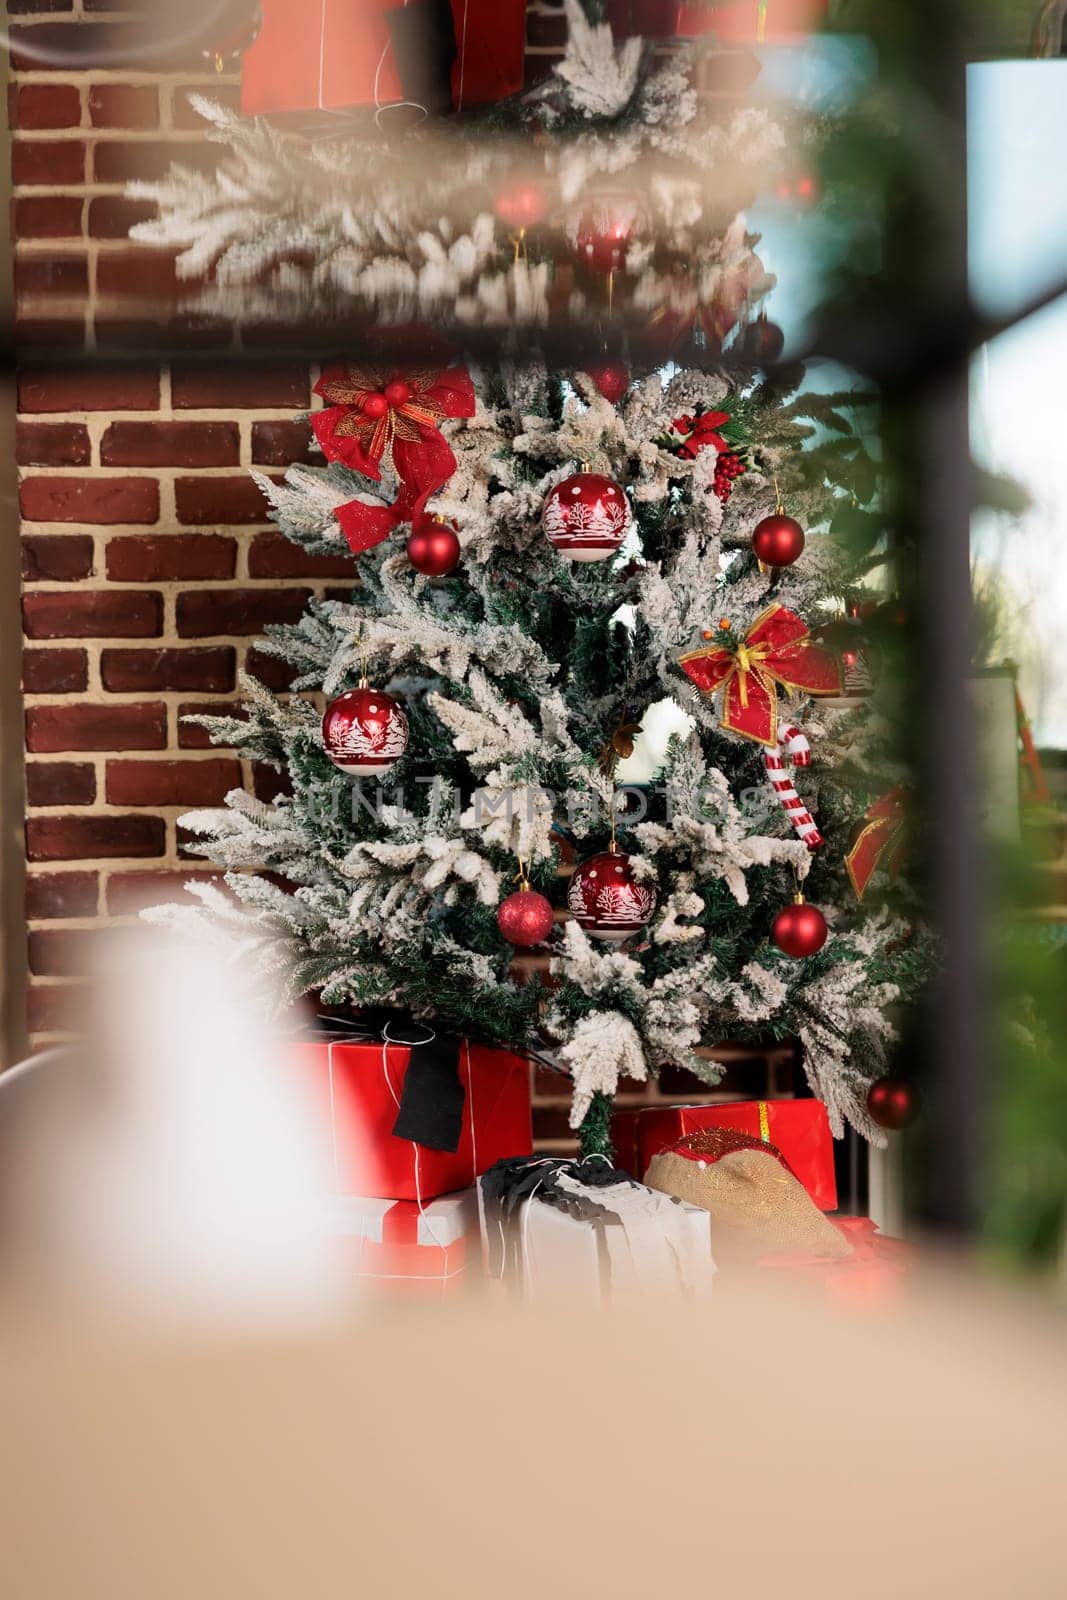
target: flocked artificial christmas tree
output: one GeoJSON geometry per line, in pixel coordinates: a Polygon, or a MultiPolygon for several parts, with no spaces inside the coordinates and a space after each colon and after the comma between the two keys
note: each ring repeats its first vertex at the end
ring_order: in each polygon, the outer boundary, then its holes
{"type": "Polygon", "coordinates": [[[142,234],[188,247],[190,271],[214,261],[221,294],[263,279],[304,306],[339,293],[390,316],[449,315],[455,343],[408,329],[406,350],[327,364],[313,421],[324,465],[292,467],[282,487],[261,479],[280,529],[311,552],[354,551],[352,601],[315,602],[297,625],[272,628],[263,647],[294,669],[293,694],[279,698],[247,679],[245,719],[204,718],[216,741],[288,773],[292,792],[270,805],[237,791],[224,808],[185,817],[207,856],[226,869],[231,898],[201,887],[204,924],[236,925],[284,998],[314,989],[327,1005],[400,1007],[454,1030],[550,1056],[573,1079],[573,1121],[586,1152],[607,1149],[609,1105],[619,1083],[682,1065],[710,1084],[720,1071],[698,1048],[731,1037],[798,1036],[809,1081],[839,1133],[846,1121],[872,1135],[866,1093],[883,1071],[892,1009],[923,965],[904,919],[858,903],[845,862],[870,800],[900,776],[883,757],[872,705],[844,694],[839,617],[859,600],[862,571],[827,530],[836,513],[863,517],[877,490],[856,396],[807,394],[800,367],[761,372],[736,360],[699,367],[585,359],[579,371],[537,357],[528,331],[497,360],[464,355],[458,328],[570,321],[603,330],[620,301],[671,350],[713,345],[741,323],[742,349],[765,346],[766,326],[750,320],[769,285],[741,216],[702,199],[701,162],[762,163],[782,142],[765,113],[741,112],[724,129],[699,108],[678,58],[652,64],[635,41],[618,49],[571,5],[572,44],[549,89],[520,112],[541,128],[534,198],[518,220],[514,156],[471,141],[437,189],[397,188],[381,146],[357,211],[344,182],[368,148],[295,146],[264,126],[218,119],[236,154],[220,181],[181,173],[152,189],[163,217],[142,234]],[[685,714],[659,768],[638,786],[622,781],[641,722],[667,701],[685,714]],[[474,174],[499,202],[463,225],[449,219],[449,195],[469,192],[474,174]],[[513,977],[517,947],[547,951],[552,984],[513,977]],[[622,180],[646,197],[637,212],[620,200],[622,180]],[[668,161],[662,182],[641,169],[650,154],[668,161]]]}

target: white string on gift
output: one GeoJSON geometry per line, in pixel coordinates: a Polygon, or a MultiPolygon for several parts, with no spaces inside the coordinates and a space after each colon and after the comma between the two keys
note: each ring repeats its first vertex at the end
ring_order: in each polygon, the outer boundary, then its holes
{"type": "Polygon", "coordinates": [[[815,850],[824,842],[813,819],[796,790],[791,773],[793,769],[810,765],[811,758],[810,745],[804,735],[792,724],[778,730],[778,751],[766,749],[763,758],[769,782],[797,834],[810,850],[815,850]]]}
{"type": "MultiPolygon", "coordinates": [[[[421,112],[421,121],[428,121],[428,109],[420,103],[402,98],[397,101],[383,102],[380,97],[380,82],[385,63],[392,49],[391,37],[386,43],[377,66],[374,83],[375,123],[378,128],[382,127],[382,111],[395,111],[406,107],[421,112]]],[[[410,0],[402,0],[403,7],[407,6],[410,0]]]]}
{"type": "Polygon", "coordinates": [[[465,81],[466,50],[469,9],[469,0],[464,0],[463,16],[461,27],[461,35],[457,42],[459,54],[459,77],[457,89],[457,101],[456,110],[462,112],[465,81]]]}

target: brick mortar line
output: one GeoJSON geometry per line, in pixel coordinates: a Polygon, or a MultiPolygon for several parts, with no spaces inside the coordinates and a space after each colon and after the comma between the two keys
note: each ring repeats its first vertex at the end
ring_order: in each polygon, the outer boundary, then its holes
{"type": "MultiPolygon", "coordinates": [[[[199,406],[182,406],[173,399],[173,384],[168,384],[165,402],[161,383],[161,403],[155,407],[68,408],[54,411],[18,410],[16,420],[31,422],[83,423],[91,429],[95,426],[103,433],[112,420],[153,422],[206,421],[249,423],[263,421],[290,422],[307,416],[311,407],[276,403],[226,406],[225,402],[199,406]]],[[[162,379],[163,370],[133,353],[88,364],[90,369],[106,372],[113,368],[119,374],[132,369],[141,373],[157,370],[162,379]]],[[[39,362],[35,359],[20,362],[21,370],[29,375],[43,366],[50,371],[61,363],[39,362]]],[[[21,470],[39,472],[52,470],[47,464],[28,464],[21,470]]],[[[209,349],[205,354],[205,368],[218,359],[219,352],[209,349]]],[[[195,359],[186,356],[176,358],[191,370],[196,371],[195,359]]],[[[70,358],[74,369],[86,364],[79,354],[70,358]]],[[[286,468],[272,464],[262,469],[278,473],[286,468]]],[[[277,357],[267,357],[263,364],[281,365],[277,357]]],[[[250,363],[257,359],[249,352],[244,352],[250,363]]],[[[160,467],[140,470],[166,470],[170,463],[160,467]]],[[[321,397],[315,396],[315,409],[319,408],[321,397]]]]}

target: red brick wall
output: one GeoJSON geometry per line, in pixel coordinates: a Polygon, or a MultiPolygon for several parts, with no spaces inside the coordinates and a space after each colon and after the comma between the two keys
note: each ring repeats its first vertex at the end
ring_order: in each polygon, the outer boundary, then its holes
{"type": "MultiPolygon", "coordinates": [[[[199,58],[121,70],[80,70],[92,51],[108,50],[123,4],[105,10],[96,0],[13,0],[11,90],[14,264],[20,356],[17,434],[24,583],[29,1030],[37,1046],[62,1035],[84,978],[93,929],[128,916],[150,899],[175,897],[191,873],[209,869],[184,862],[177,818],[189,806],[216,804],[238,782],[263,789],[265,779],[179,722],[183,711],[227,707],[242,666],[284,689],[278,665],[258,654],[255,641],[266,623],[299,618],[310,596],[352,579],[348,559],[311,559],[271,529],[250,465],[280,471],[305,451],[305,431],[290,418],[310,400],[308,368],[287,359],[252,360],[230,349],[230,329],[200,318],[161,318],[141,296],[173,288],[171,259],[127,244],[127,228],[152,208],[122,199],[128,177],[163,173],[173,158],[208,166],[215,158],[184,98],[192,86],[234,102],[238,78],[217,75],[199,58]],[[189,352],[164,368],[147,353],[164,340],[189,352]],[[31,41],[46,40],[52,60],[46,66],[26,53],[31,41]],[[133,342],[146,354],[115,356],[133,342]]],[[[542,0],[529,8],[530,77],[543,75],[563,39],[560,6],[542,0]]],[[[538,1132],[545,1139],[566,1137],[564,1100],[558,1082],[538,1078],[538,1132]]]]}

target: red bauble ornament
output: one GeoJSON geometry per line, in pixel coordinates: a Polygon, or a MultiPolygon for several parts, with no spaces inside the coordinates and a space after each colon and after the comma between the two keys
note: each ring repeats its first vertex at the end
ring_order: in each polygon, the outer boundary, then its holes
{"type": "Polygon", "coordinates": [[[569,228],[569,239],[575,257],[582,264],[598,274],[611,274],[623,268],[637,225],[640,207],[637,200],[630,196],[618,195],[596,202],[578,215],[569,228]]]}
{"type": "Polygon", "coordinates": [[[780,174],[775,184],[774,192],[777,199],[783,202],[793,204],[800,208],[807,208],[816,204],[821,196],[821,186],[818,174],[813,171],[799,169],[780,174]]]}
{"type": "Polygon", "coordinates": [[[404,752],[408,741],[408,723],[404,712],[396,700],[387,693],[364,685],[342,694],[327,707],[322,724],[323,745],[329,758],[337,767],[355,777],[380,775],[390,769],[404,752]]]}
{"type": "Polygon", "coordinates": [[[798,896],[791,904],[778,913],[772,927],[772,940],[786,954],[797,959],[803,959],[817,954],[825,944],[828,934],[827,923],[821,911],[798,896]]]}
{"type": "Polygon", "coordinates": [[[607,360],[602,362],[590,364],[583,369],[586,375],[590,378],[601,395],[611,404],[616,405],[628,390],[631,380],[629,369],[623,363],[607,360]]]}
{"type": "Polygon", "coordinates": [[[543,221],[548,213],[548,198],[545,188],[535,180],[515,181],[499,191],[494,200],[494,211],[498,219],[514,231],[521,233],[543,221]]]}
{"type": "Polygon", "coordinates": [[[867,1107],[872,1119],[877,1126],[889,1131],[898,1131],[910,1125],[917,1117],[921,1108],[921,1097],[916,1087],[908,1080],[888,1074],[874,1082],[868,1092],[867,1107]]]}
{"type": "Polygon", "coordinates": [[[800,523],[780,511],[761,520],[754,531],[752,539],[752,549],[759,560],[769,567],[783,567],[793,564],[802,553],[805,545],[805,533],[800,523]]]}
{"type": "Polygon", "coordinates": [[[461,545],[454,528],[440,518],[419,517],[416,521],[406,544],[406,552],[413,569],[424,575],[434,577],[444,576],[454,570],[461,556],[461,545]]]}
{"type": "Polygon", "coordinates": [[[741,355],[757,364],[776,362],[781,357],[785,344],[785,336],[780,327],[762,315],[743,330],[737,341],[737,347],[741,355]]]}
{"type": "Polygon", "coordinates": [[[578,867],[570,879],[567,901],[568,911],[589,935],[605,941],[620,942],[638,932],[647,924],[655,909],[657,897],[654,888],[635,879],[629,856],[617,850],[610,850],[594,856],[578,867]]]}
{"type": "Polygon", "coordinates": [[[414,391],[411,385],[403,379],[396,378],[386,384],[383,394],[388,406],[392,408],[398,408],[405,405],[412,399],[414,391]]]}
{"type": "Polygon", "coordinates": [[[509,895],[498,908],[497,918],[501,933],[508,942],[518,947],[527,948],[541,943],[551,931],[554,921],[554,910],[546,897],[528,887],[523,887],[509,895]]]}
{"type": "Polygon", "coordinates": [[[376,391],[368,394],[363,402],[362,409],[365,416],[376,420],[384,417],[388,411],[390,403],[385,393],[376,391]]]}
{"type": "Polygon", "coordinates": [[[602,561],[615,553],[624,540],[631,524],[632,515],[626,495],[615,481],[605,476],[583,470],[559,483],[546,498],[542,518],[544,530],[548,538],[563,557],[580,562],[602,561]]]}

